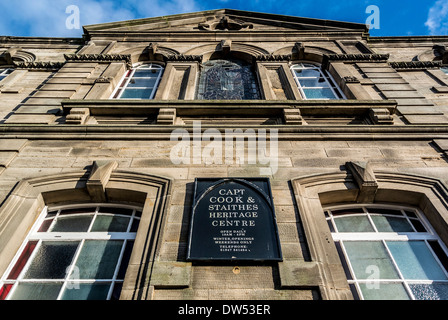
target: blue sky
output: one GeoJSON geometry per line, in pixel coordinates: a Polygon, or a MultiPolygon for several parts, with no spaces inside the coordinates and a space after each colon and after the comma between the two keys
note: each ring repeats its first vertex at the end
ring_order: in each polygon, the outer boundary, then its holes
{"type": "Polygon", "coordinates": [[[448,35],[448,0],[295,0],[203,0],[130,0],[124,1],[109,0],[0,0],[0,35],[19,36],[66,37],[82,37],[82,28],[67,28],[67,18],[71,23],[70,16],[75,12],[66,9],[74,4],[79,10],[79,21],[81,26],[92,24],[151,17],[222,8],[227,8],[332,20],[365,23],[373,12],[366,13],[367,6],[374,5],[379,9],[379,19],[370,21],[379,25],[379,29],[370,29],[371,36],[443,35],[448,35]]]}

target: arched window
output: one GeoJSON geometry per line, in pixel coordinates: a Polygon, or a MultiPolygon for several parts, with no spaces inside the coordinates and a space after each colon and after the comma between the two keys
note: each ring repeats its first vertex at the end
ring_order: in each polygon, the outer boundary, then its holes
{"type": "Polygon", "coordinates": [[[157,64],[150,63],[141,65],[126,72],[118,87],[116,89],[112,95],[112,99],[153,99],[157,90],[164,68],[157,64]]]}
{"type": "Polygon", "coordinates": [[[333,207],[325,209],[325,215],[345,270],[350,287],[355,298],[378,300],[406,299],[427,300],[448,300],[448,262],[447,249],[418,208],[375,205],[363,206],[358,205],[333,207]]]}
{"type": "Polygon", "coordinates": [[[321,68],[322,67],[313,64],[305,63],[299,63],[290,67],[297,86],[303,99],[309,100],[314,99],[346,99],[340,88],[336,84],[329,73],[321,68]]]}
{"type": "Polygon", "coordinates": [[[126,270],[130,257],[141,215],[141,208],[110,204],[98,205],[45,208],[32,229],[15,257],[0,280],[0,299],[39,300],[95,300],[118,299],[120,294],[126,270]]]}
{"type": "Polygon", "coordinates": [[[212,100],[241,100],[260,99],[260,95],[257,83],[253,72],[250,65],[239,60],[210,60],[202,65],[197,92],[197,99],[212,100]]]}

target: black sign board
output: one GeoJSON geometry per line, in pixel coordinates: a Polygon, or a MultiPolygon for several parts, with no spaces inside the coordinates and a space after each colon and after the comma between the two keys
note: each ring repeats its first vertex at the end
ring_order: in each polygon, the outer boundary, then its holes
{"type": "Polygon", "coordinates": [[[208,261],[212,260],[231,261],[243,260],[252,261],[281,261],[282,257],[278,235],[276,220],[269,179],[265,178],[196,178],[190,228],[188,254],[188,261],[201,260],[208,261]]]}

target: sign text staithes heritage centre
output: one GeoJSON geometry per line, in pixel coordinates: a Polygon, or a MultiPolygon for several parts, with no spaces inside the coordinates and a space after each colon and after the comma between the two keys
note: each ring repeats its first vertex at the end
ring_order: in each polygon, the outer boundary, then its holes
{"type": "Polygon", "coordinates": [[[188,254],[188,260],[258,260],[262,261],[281,260],[281,252],[279,244],[276,222],[269,181],[267,178],[255,178],[251,179],[237,178],[215,179],[203,179],[197,178],[195,182],[194,200],[191,221],[188,254]]]}

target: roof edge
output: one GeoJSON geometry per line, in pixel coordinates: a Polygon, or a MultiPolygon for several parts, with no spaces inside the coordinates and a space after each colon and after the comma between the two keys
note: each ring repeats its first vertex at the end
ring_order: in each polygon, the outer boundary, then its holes
{"type": "Polygon", "coordinates": [[[223,9],[218,9],[185,13],[163,16],[137,19],[103,23],[83,26],[84,31],[87,35],[89,32],[100,31],[105,31],[109,29],[120,27],[138,25],[146,23],[168,22],[173,21],[179,18],[190,18],[222,14],[228,14],[238,16],[242,18],[246,17],[267,20],[281,21],[295,23],[306,23],[321,26],[333,27],[368,32],[368,28],[367,25],[360,23],[331,20],[293,16],[269,13],[247,11],[234,9],[222,8],[223,9]]]}

